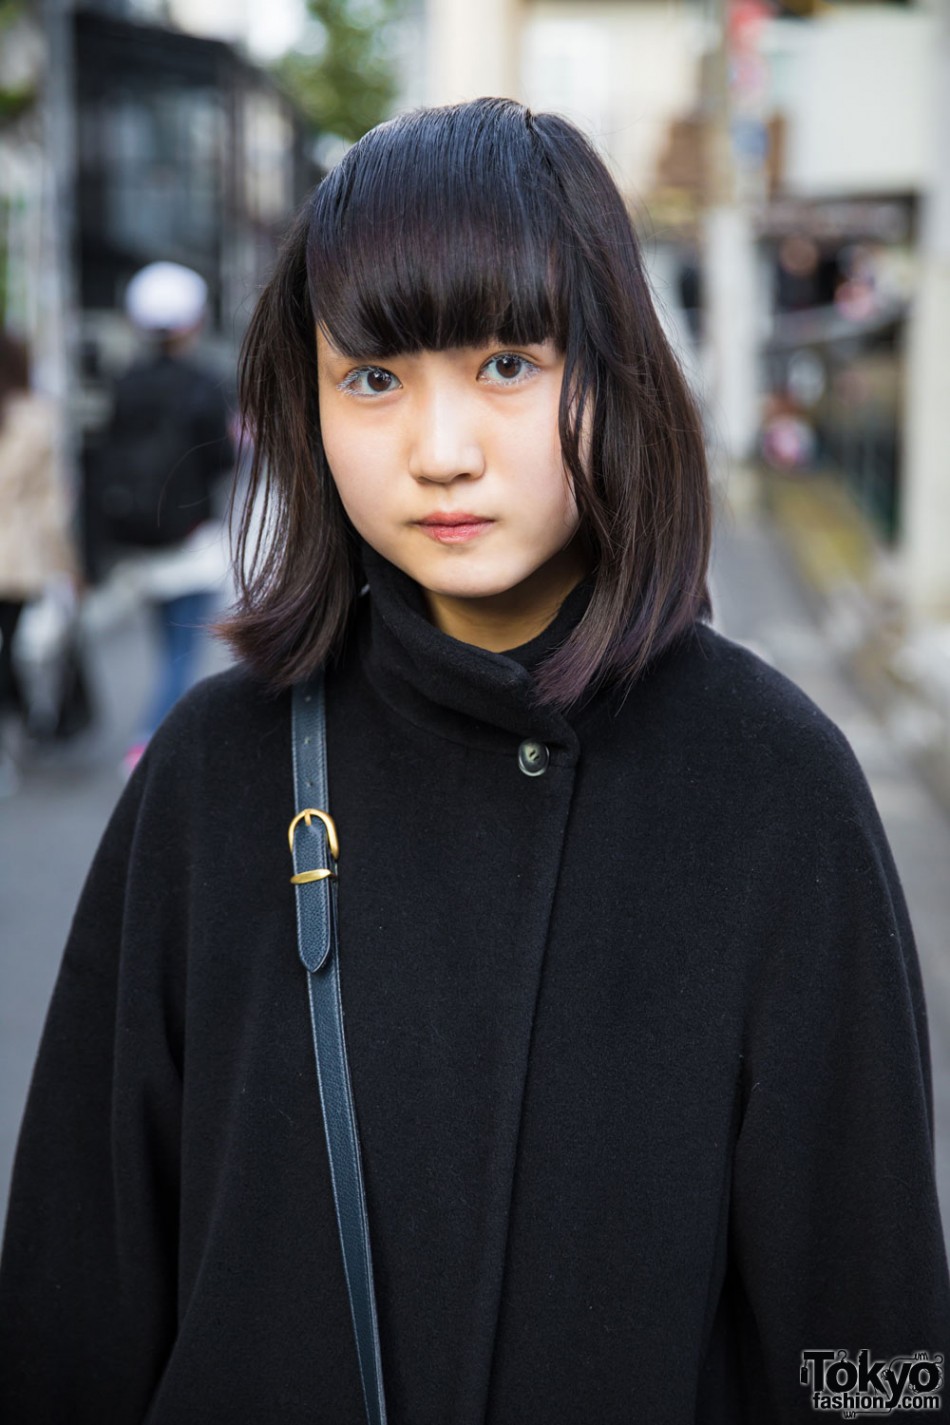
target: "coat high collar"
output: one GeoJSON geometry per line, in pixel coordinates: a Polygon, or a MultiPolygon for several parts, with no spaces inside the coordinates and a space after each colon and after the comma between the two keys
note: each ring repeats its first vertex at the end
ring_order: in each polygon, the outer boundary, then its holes
{"type": "Polygon", "coordinates": [[[442,735],[479,745],[508,749],[511,737],[541,739],[566,760],[575,760],[579,750],[578,738],[567,718],[559,711],[539,704],[532,671],[565,640],[587,610],[595,577],[589,574],[567,596],[551,623],[531,641],[501,654],[459,641],[439,629],[429,621],[423,591],[410,577],[362,541],[362,558],[367,581],[369,610],[361,621],[362,661],[369,680],[389,704],[404,715],[442,735]]]}

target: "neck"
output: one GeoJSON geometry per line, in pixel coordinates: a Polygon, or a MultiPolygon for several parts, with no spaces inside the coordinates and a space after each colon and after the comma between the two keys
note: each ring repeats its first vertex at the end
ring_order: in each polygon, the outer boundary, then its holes
{"type": "Polygon", "coordinates": [[[519,647],[537,636],[552,622],[564,600],[590,570],[592,561],[581,540],[575,537],[561,552],[516,586],[499,594],[475,598],[461,598],[424,590],[430,620],[439,630],[460,641],[493,652],[500,652],[519,647]]]}

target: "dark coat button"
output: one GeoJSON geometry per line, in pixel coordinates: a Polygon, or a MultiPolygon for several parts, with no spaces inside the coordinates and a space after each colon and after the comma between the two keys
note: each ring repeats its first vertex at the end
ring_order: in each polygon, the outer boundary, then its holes
{"type": "Polygon", "coordinates": [[[544,743],[529,739],[521,743],[518,750],[518,764],[520,769],[526,776],[537,776],[542,774],[546,771],[549,761],[549,750],[544,743]]]}

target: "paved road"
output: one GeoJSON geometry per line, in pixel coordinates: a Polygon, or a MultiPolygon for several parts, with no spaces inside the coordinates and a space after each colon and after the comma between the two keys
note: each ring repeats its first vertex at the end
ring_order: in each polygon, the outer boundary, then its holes
{"type": "MultiPolygon", "coordinates": [[[[32,768],[15,798],[0,803],[0,924],[4,929],[0,960],[0,1212],[4,1210],[14,1144],[43,1017],[75,901],[95,846],[121,785],[116,770],[148,677],[147,627],[139,614],[98,636],[92,661],[102,705],[102,724],[95,739],[32,768]]],[[[950,942],[950,823],[840,672],[833,648],[812,615],[774,533],[755,517],[726,516],[719,522],[713,567],[713,590],[719,628],[730,637],[747,643],[798,682],[845,732],[864,765],[892,843],[916,929],[930,1007],[938,1133],[938,1166],[945,1223],[950,1227],[950,942]]],[[[224,654],[208,650],[207,670],[222,663],[224,654]]]]}

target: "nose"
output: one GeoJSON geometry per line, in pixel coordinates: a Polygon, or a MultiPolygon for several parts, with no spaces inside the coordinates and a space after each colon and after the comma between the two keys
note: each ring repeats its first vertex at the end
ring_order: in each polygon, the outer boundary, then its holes
{"type": "Polygon", "coordinates": [[[475,479],[485,472],[485,456],[473,411],[462,393],[449,383],[434,387],[419,398],[414,407],[408,466],[410,474],[417,480],[447,483],[461,476],[475,479]]]}

